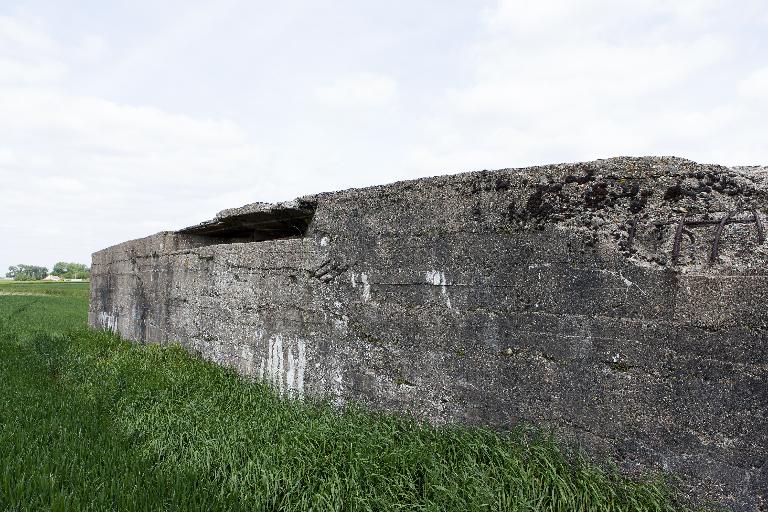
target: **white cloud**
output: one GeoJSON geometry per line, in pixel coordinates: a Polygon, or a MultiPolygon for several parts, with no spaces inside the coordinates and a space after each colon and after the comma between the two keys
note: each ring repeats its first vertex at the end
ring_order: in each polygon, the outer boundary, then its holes
{"type": "MultiPolygon", "coordinates": [[[[56,260],[88,260],[89,253],[110,244],[148,234],[146,229],[179,227],[203,219],[234,201],[245,203],[257,195],[251,170],[264,163],[263,153],[240,126],[227,119],[204,119],[170,112],[156,107],[130,105],[68,91],[65,83],[70,60],[98,58],[107,48],[98,37],[84,37],[66,52],[60,44],[20,22],[0,17],[0,40],[16,45],[16,49],[2,48],[8,56],[0,56],[0,181],[3,187],[0,215],[5,221],[0,228],[0,238],[7,240],[0,248],[0,259],[5,266],[22,260],[49,265],[56,260]]],[[[269,183],[281,183],[278,175],[269,183]]]]}
{"type": "Polygon", "coordinates": [[[391,104],[397,99],[398,89],[397,82],[392,78],[387,76],[367,73],[361,73],[347,76],[337,79],[331,83],[320,86],[315,89],[315,95],[316,99],[327,106],[344,108],[379,107],[391,104]]]}
{"type": "Polygon", "coordinates": [[[145,154],[158,151],[167,153],[190,147],[209,147],[228,148],[244,144],[246,137],[242,130],[233,123],[225,120],[201,120],[182,115],[168,113],[153,107],[122,105],[102,99],[76,96],[49,89],[41,90],[13,88],[5,90],[0,98],[0,117],[15,121],[0,125],[0,135],[6,140],[32,141],[30,133],[45,134],[56,142],[100,152],[105,152],[145,154]]]}
{"type": "MultiPolygon", "coordinates": [[[[597,36],[603,38],[614,36],[653,38],[665,30],[676,31],[708,27],[719,20],[718,13],[725,8],[736,9],[734,4],[716,0],[552,0],[542,2],[532,2],[525,0],[499,0],[496,6],[485,11],[484,18],[489,28],[497,32],[506,31],[528,38],[533,37],[539,40],[561,41],[564,37],[589,39],[597,36]]],[[[746,13],[761,12],[761,0],[741,0],[737,9],[746,13]]]]}
{"type": "Polygon", "coordinates": [[[620,154],[673,154],[701,160],[734,163],[765,161],[768,155],[757,143],[766,136],[760,108],[753,100],[765,95],[767,79],[762,71],[753,73],[739,85],[738,75],[750,64],[742,58],[747,42],[732,26],[746,23],[744,16],[759,11],[761,1],[746,0],[737,11],[732,4],[714,0],[670,2],[659,0],[598,0],[537,2],[502,0],[482,14],[486,30],[464,53],[473,68],[472,79],[460,87],[452,86],[436,102],[432,132],[412,147],[411,158],[445,168],[452,162],[462,162],[462,167],[472,168],[472,161],[491,167],[598,158],[620,154]]]}
{"type": "Polygon", "coordinates": [[[764,67],[754,71],[739,84],[739,90],[741,94],[748,98],[752,98],[763,101],[768,100],[768,67],[764,67]]]}
{"type": "Polygon", "coordinates": [[[44,31],[17,17],[5,16],[0,15],[0,47],[5,51],[13,51],[21,48],[41,52],[50,52],[59,50],[60,46],[58,42],[52,38],[44,31]]]}
{"type": "Polygon", "coordinates": [[[52,82],[60,79],[67,73],[67,67],[63,64],[59,62],[48,60],[30,63],[21,62],[0,56],[0,84],[10,84],[15,85],[29,83],[33,84],[44,82],[52,82]]]}

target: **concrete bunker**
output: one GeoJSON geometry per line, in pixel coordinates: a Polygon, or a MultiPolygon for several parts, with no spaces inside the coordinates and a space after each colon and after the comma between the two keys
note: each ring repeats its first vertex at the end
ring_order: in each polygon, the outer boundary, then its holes
{"type": "Polygon", "coordinates": [[[90,324],[139,342],[177,343],[252,378],[266,380],[289,396],[326,396],[341,404],[352,399],[378,409],[401,411],[438,423],[455,421],[506,428],[523,421],[554,430],[561,438],[578,443],[596,457],[611,457],[625,472],[666,471],[681,477],[684,492],[694,501],[710,499],[742,512],[768,507],[768,244],[764,238],[768,209],[768,168],[731,168],[670,157],[647,157],[467,173],[315,195],[273,205],[259,203],[219,213],[212,221],[103,249],[93,255],[90,324]]]}

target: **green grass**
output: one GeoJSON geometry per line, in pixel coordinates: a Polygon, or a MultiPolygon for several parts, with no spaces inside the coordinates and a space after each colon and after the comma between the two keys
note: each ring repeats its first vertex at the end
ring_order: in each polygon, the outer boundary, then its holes
{"type": "Polygon", "coordinates": [[[42,295],[47,295],[69,297],[81,301],[76,304],[81,307],[81,311],[82,315],[75,315],[69,318],[76,318],[82,321],[85,317],[82,307],[87,308],[87,304],[83,307],[82,302],[83,299],[87,303],[89,295],[89,283],[85,282],[65,282],[55,283],[39,281],[12,281],[0,280],[0,296],[11,295],[27,295],[31,296],[42,295]]]}
{"type": "Polygon", "coordinates": [[[664,485],[657,481],[634,482],[565,454],[554,441],[522,430],[506,433],[456,427],[436,429],[402,417],[372,414],[355,407],[340,411],[329,405],[281,399],[267,387],[242,380],[231,372],[192,357],[179,348],[140,347],[86,328],[88,284],[1,284],[0,292],[14,291],[33,295],[0,295],[0,510],[95,510],[404,511],[603,511],[677,511],[664,485]]]}

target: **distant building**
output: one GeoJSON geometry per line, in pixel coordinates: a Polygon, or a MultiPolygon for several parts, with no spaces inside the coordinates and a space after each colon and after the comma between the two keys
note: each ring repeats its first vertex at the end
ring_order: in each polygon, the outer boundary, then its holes
{"type": "Polygon", "coordinates": [[[50,275],[49,275],[42,280],[44,281],[62,281],[62,278],[58,276],[50,275]]]}

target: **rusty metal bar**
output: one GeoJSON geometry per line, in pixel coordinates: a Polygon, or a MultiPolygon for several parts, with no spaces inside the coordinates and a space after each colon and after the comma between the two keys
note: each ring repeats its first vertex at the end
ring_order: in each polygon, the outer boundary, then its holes
{"type": "Polygon", "coordinates": [[[762,221],[756,209],[752,209],[753,217],[754,221],[756,225],[757,233],[757,238],[758,244],[763,244],[765,241],[765,233],[762,221]]]}
{"type": "MultiPolygon", "coordinates": [[[[691,220],[685,222],[685,227],[698,227],[715,225],[719,225],[723,220],[709,219],[704,220],[691,220]]],[[[754,218],[748,219],[729,219],[727,224],[736,224],[741,223],[746,224],[755,222],[754,218]]],[[[674,220],[667,221],[655,221],[651,223],[656,226],[662,226],[676,224],[680,221],[674,220]]]]}
{"type": "Polygon", "coordinates": [[[719,252],[719,246],[721,237],[726,225],[730,219],[734,212],[729,212],[720,222],[716,231],[715,237],[713,243],[709,263],[712,264],[717,260],[719,252]]]}
{"type": "MultiPolygon", "coordinates": [[[[706,220],[688,221],[685,226],[694,227],[700,227],[705,226],[720,225],[723,221],[723,219],[718,220],[716,219],[710,219],[706,220]]],[[[728,218],[726,224],[750,223],[754,222],[750,219],[736,219],[728,218]]]]}
{"type": "Polygon", "coordinates": [[[672,262],[673,265],[677,265],[679,258],[681,249],[683,230],[685,225],[686,219],[685,213],[680,220],[677,227],[676,231],[673,245],[672,262]]]}

